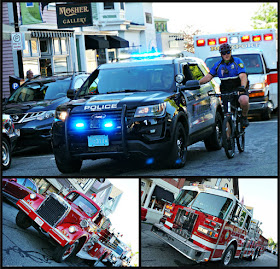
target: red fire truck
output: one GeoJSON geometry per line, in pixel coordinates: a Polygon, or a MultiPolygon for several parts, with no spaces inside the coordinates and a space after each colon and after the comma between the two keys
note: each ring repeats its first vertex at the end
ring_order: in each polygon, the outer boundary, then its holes
{"type": "Polygon", "coordinates": [[[64,198],[54,193],[52,193],[46,197],[36,193],[31,194],[22,199],[17,202],[19,209],[16,219],[16,224],[21,228],[26,229],[32,225],[39,231],[48,236],[56,245],[54,252],[53,257],[56,262],[61,262],[78,253],[83,248],[84,250],[87,246],[88,255],[98,261],[106,259],[110,256],[111,251],[107,244],[103,244],[109,237],[104,235],[111,225],[110,220],[103,215],[99,206],[92,200],[81,192],[75,191],[70,191],[64,198]]]}
{"type": "Polygon", "coordinates": [[[229,193],[227,189],[215,189],[207,188],[200,184],[196,190],[188,186],[182,189],[172,205],[165,213],[167,219],[164,224],[154,224],[151,231],[164,241],[190,259],[198,262],[219,261],[224,265],[229,265],[233,258],[252,257],[255,253],[255,249],[251,247],[251,240],[249,236],[252,214],[239,201],[233,194],[229,193]]]}

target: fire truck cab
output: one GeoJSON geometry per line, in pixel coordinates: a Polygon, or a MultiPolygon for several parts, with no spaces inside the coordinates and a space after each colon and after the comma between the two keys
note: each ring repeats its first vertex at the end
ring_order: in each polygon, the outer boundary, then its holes
{"type": "MultiPolygon", "coordinates": [[[[249,115],[260,115],[264,119],[271,119],[271,112],[278,107],[278,74],[277,67],[278,63],[277,54],[277,43],[276,34],[274,29],[260,29],[249,31],[224,33],[218,34],[200,35],[194,36],[194,40],[195,56],[202,59],[210,70],[218,60],[222,60],[219,51],[219,46],[224,43],[230,44],[232,48],[232,56],[240,58],[244,63],[250,84],[249,93],[249,98],[250,106],[249,115]]],[[[220,83],[220,79],[215,77],[215,82],[220,83]]]]}
{"type": "Polygon", "coordinates": [[[173,247],[188,258],[197,262],[220,261],[224,265],[229,265],[233,258],[250,257],[253,251],[250,247],[249,233],[252,215],[239,201],[234,195],[225,190],[219,189],[213,189],[200,186],[196,193],[195,189],[185,195],[186,191],[183,187],[169,212],[169,216],[164,224],[154,224],[151,231],[163,241],[173,247]],[[180,203],[180,199],[184,196],[190,200],[185,203],[180,203]]]}

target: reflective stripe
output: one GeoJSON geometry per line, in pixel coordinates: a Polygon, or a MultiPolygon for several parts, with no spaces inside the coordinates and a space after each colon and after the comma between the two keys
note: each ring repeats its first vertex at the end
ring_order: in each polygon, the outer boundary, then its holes
{"type": "Polygon", "coordinates": [[[165,221],[165,225],[166,225],[172,228],[173,226],[173,224],[167,221],[165,221]]]}
{"type": "Polygon", "coordinates": [[[192,234],[191,238],[201,244],[209,248],[210,248],[214,249],[216,246],[216,244],[211,243],[197,236],[193,235],[192,234]]]}
{"type": "Polygon", "coordinates": [[[236,76],[234,77],[230,77],[224,78],[220,78],[220,80],[227,80],[232,79],[236,79],[240,76],[236,76]]]}
{"type": "Polygon", "coordinates": [[[267,77],[267,81],[268,85],[272,83],[277,83],[278,81],[278,73],[274,73],[272,74],[268,74],[267,77]]]}

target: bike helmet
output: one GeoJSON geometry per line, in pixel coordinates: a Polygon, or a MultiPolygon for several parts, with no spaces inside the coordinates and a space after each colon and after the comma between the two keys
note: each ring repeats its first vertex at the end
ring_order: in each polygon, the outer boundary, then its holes
{"type": "Polygon", "coordinates": [[[227,43],[223,43],[219,48],[219,52],[222,53],[222,52],[231,51],[232,50],[231,46],[227,43]]]}

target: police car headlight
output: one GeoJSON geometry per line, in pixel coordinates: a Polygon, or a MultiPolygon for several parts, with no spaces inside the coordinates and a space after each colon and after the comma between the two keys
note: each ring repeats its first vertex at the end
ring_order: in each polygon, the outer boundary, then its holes
{"type": "Polygon", "coordinates": [[[68,230],[69,230],[69,234],[70,232],[71,234],[76,232],[77,230],[75,226],[70,226],[68,230]]]}
{"type": "Polygon", "coordinates": [[[160,104],[148,106],[138,107],[136,110],[134,117],[138,117],[155,116],[163,116],[165,114],[166,108],[166,103],[160,103],[160,104]]]}
{"type": "Polygon", "coordinates": [[[60,111],[56,110],[55,113],[55,118],[64,122],[68,115],[67,111],[60,111]]]}

